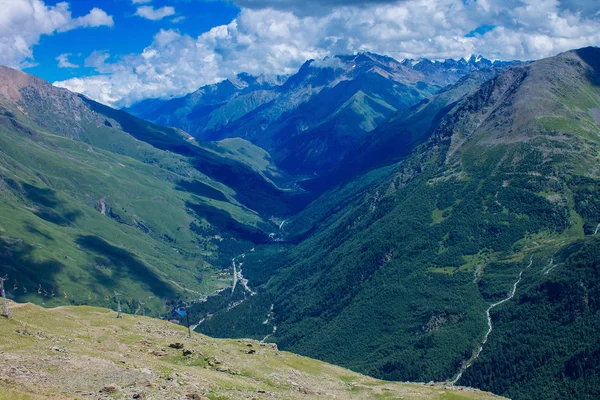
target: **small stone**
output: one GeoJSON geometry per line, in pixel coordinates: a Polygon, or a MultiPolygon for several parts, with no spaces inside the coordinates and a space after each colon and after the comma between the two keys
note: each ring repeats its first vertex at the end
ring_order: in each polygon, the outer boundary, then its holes
{"type": "Polygon", "coordinates": [[[184,348],[184,344],[180,343],[173,343],[168,345],[170,346],[168,347],[175,349],[182,349],[184,348]]]}
{"type": "Polygon", "coordinates": [[[171,380],[176,380],[177,378],[177,374],[173,373],[169,375],[167,379],[168,380],[173,381],[171,380]]]}
{"type": "Polygon", "coordinates": [[[118,391],[119,389],[117,385],[113,384],[106,384],[100,391],[100,392],[105,393],[113,393],[118,391]]]}
{"type": "Polygon", "coordinates": [[[183,353],[183,356],[189,356],[193,354],[193,351],[185,349],[184,349],[182,353],[183,353]]]}
{"type": "Polygon", "coordinates": [[[221,361],[213,357],[207,357],[204,359],[208,364],[209,366],[213,367],[221,364],[221,361]]]}

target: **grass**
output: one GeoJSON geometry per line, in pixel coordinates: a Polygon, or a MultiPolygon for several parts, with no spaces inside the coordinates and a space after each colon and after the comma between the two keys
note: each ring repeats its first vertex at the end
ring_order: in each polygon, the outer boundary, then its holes
{"type": "Polygon", "coordinates": [[[15,391],[10,390],[5,388],[0,388],[0,400],[33,400],[34,398],[28,395],[21,394],[15,391]]]}
{"type": "Polygon", "coordinates": [[[0,334],[3,338],[0,349],[4,355],[0,361],[0,369],[5,370],[12,365],[27,365],[27,373],[9,375],[3,382],[0,399],[75,398],[78,393],[96,393],[108,384],[117,385],[117,392],[109,395],[113,398],[129,398],[137,392],[152,398],[181,398],[192,392],[212,398],[241,399],[252,397],[261,398],[259,390],[278,398],[291,399],[336,398],[353,399],[386,398],[433,399],[444,398],[491,399],[496,397],[479,391],[467,390],[460,392],[460,397],[443,397],[454,392],[459,393],[459,388],[385,382],[364,376],[332,365],[278,350],[270,345],[260,345],[257,341],[213,339],[195,333],[188,339],[186,328],[156,319],[127,315],[118,320],[115,313],[105,309],[90,307],[63,307],[47,310],[31,304],[11,304],[13,319],[0,319],[0,334]],[[168,345],[175,342],[183,343],[185,348],[194,351],[190,356],[183,356],[181,350],[172,349],[168,345]],[[18,387],[19,393],[11,391],[18,387]]]}
{"type": "Polygon", "coordinates": [[[244,162],[257,172],[261,173],[264,177],[276,183],[286,178],[285,174],[276,167],[271,159],[271,157],[267,151],[255,145],[248,141],[241,138],[228,138],[220,141],[216,142],[218,149],[222,151],[225,156],[244,162]]]}
{"type": "Polygon", "coordinates": [[[155,312],[164,311],[163,299],[199,297],[223,287],[228,283],[213,278],[223,268],[220,248],[235,240],[214,228],[200,216],[189,211],[186,205],[205,202],[225,213],[240,224],[254,227],[265,223],[258,215],[239,204],[234,198],[234,191],[194,170],[183,156],[153,148],[113,128],[103,132],[86,131],[89,140],[97,140],[96,146],[50,133],[36,126],[28,126],[34,134],[26,136],[19,132],[0,125],[0,245],[2,249],[0,273],[9,275],[11,282],[8,293],[19,300],[54,306],[71,302],[114,306],[115,292],[120,293],[130,311],[145,309],[155,312]],[[205,197],[183,189],[179,183],[191,179],[210,188],[205,197]],[[200,233],[191,229],[192,224],[208,226],[206,232],[200,233]],[[223,243],[214,239],[216,233],[227,236],[223,243]],[[221,201],[212,200],[213,193],[221,193],[221,201]],[[120,147],[108,151],[118,143],[120,147]]]}
{"type": "Polygon", "coordinates": [[[440,224],[446,220],[450,214],[452,210],[452,206],[449,207],[443,210],[442,210],[436,207],[432,212],[432,220],[434,221],[431,223],[435,225],[440,224]]]}

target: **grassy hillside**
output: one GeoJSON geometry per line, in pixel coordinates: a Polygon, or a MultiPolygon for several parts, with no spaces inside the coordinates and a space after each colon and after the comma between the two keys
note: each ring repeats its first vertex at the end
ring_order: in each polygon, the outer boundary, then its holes
{"type": "MultiPolygon", "coordinates": [[[[595,330],[598,311],[590,303],[575,314],[565,306],[578,293],[577,280],[591,293],[594,263],[571,276],[552,263],[554,253],[568,265],[569,248],[597,248],[595,234],[600,221],[597,194],[600,190],[599,162],[600,120],[596,114],[600,106],[600,49],[583,49],[507,70],[440,110],[422,144],[397,165],[363,175],[341,188],[336,188],[302,212],[300,224],[292,220],[286,225],[290,235],[309,236],[296,247],[258,253],[245,261],[244,274],[259,294],[233,310],[236,316],[243,314],[247,332],[259,337],[260,331],[251,324],[268,315],[272,303],[271,325],[278,328],[270,338],[284,348],[382,378],[396,380],[451,381],[466,369],[461,381],[516,398],[594,398],[595,386],[584,381],[594,370],[586,360],[594,359],[598,347],[595,330]],[[475,357],[489,327],[486,312],[490,308],[493,322],[513,309],[507,320],[493,329],[479,359],[475,357]],[[535,332],[514,333],[510,328],[525,331],[530,317],[554,322],[535,325],[535,332]],[[523,296],[535,296],[534,315],[527,315],[530,307],[523,296]],[[514,380],[505,374],[509,371],[529,371],[514,380]],[[555,325],[570,318],[579,320],[558,330],[555,325]],[[559,339],[555,332],[566,338],[592,336],[591,340],[559,339]],[[564,385],[563,377],[571,373],[574,381],[564,385]],[[514,353],[505,346],[520,342],[514,353]],[[576,353],[580,357],[565,364],[576,353]]],[[[198,327],[202,331],[225,336],[232,325],[240,333],[240,320],[229,313],[220,313],[198,327]]],[[[399,124],[398,143],[414,126],[399,124]]]]}
{"type": "Polygon", "coordinates": [[[4,340],[0,344],[0,399],[83,399],[92,396],[115,399],[138,398],[180,399],[187,398],[218,400],[223,399],[273,398],[284,399],[315,399],[319,398],[356,399],[494,399],[499,397],[471,389],[417,384],[384,382],[317,361],[278,350],[275,346],[248,340],[215,340],[195,333],[189,338],[185,328],[160,320],[128,315],[121,319],[116,319],[116,313],[105,309],[86,307],[64,307],[53,309],[43,309],[31,304],[11,304],[13,319],[0,318],[0,334],[4,340]],[[184,347],[178,350],[170,346],[179,343],[184,347]]]}
{"type": "Polygon", "coordinates": [[[208,148],[212,147],[218,154],[243,162],[260,174],[267,180],[279,187],[293,187],[294,178],[280,170],[274,163],[269,153],[263,149],[246,140],[237,137],[224,139],[217,142],[204,143],[204,146],[208,148]]]}
{"type": "Polygon", "coordinates": [[[187,298],[198,298],[231,284],[231,274],[223,273],[232,256],[266,239],[274,227],[256,211],[289,212],[295,193],[281,191],[263,177],[264,172],[253,169],[256,163],[269,168],[263,153],[258,161],[251,152],[242,160],[234,153],[225,155],[195,142],[185,132],[155,125],[101,105],[17,71],[0,67],[0,275],[9,275],[8,295],[20,300],[53,305],[66,303],[112,305],[121,297],[127,310],[140,313],[144,310],[159,312],[166,310],[165,303],[187,298]]]}

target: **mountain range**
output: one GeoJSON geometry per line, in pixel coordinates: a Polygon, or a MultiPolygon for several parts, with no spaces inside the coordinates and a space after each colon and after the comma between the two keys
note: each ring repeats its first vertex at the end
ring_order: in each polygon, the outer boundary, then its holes
{"type": "Polygon", "coordinates": [[[49,305],[90,304],[114,308],[123,299],[125,311],[174,318],[173,308],[186,304],[195,330],[216,337],[251,338],[381,379],[467,385],[514,399],[598,399],[600,354],[599,330],[600,190],[600,48],[583,48],[534,62],[493,62],[477,57],[459,61],[397,60],[369,53],[307,61],[295,75],[270,79],[242,74],[179,99],[146,101],[126,110],[115,110],[7,67],[0,70],[0,275],[9,274],[8,294],[17,300],[49,305]]]}
{"type": "Polygon", "coordinates": [[[394,112],[411,107],[472,71],[504,66],[505,62],[494,62],[474,56],[467,60],[430,61],[426,59],[397,61],[391,58],[370,53],[361,53],[353,56],[336,56],[318,60],[309,60],[293,76],[268,79],[241,74],[235,78],[204,87],[184,97],[166,101],[146,100],[127,110],[133,114],[156,123],[181,128],[200,140],[218,140],[228,137],[241,137],[268,150],[280,168],[295,174],[319,174],[335,167],[351,150],[356,150],[369,133],[394,112]]]}

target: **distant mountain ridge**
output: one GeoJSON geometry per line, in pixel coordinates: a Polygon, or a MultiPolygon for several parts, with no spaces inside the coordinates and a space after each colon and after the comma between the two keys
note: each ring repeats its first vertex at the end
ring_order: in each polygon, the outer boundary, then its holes
{"type": "Polygon", "coordinates": [[[129,108],[128,112],[156,123],[180,128],[203,140],[217,140],[227,137],[242,137],[269,151],[277,165],[293,173],[302,174],[320,173],[332,168],[367,137],[369,133],[394,112],[411,107],[472,71],[503,66],[507,62],[492,62],[481,57],[457,60],[431,61],[426,59],[398,61],[390,57],[369,53],[362,53],[355,55],[341,55],[306,61],[294,75],[269,79],[242,74],[213,85],[206,86],[184,97],[167,101],[147,100],[129,108]]]}

